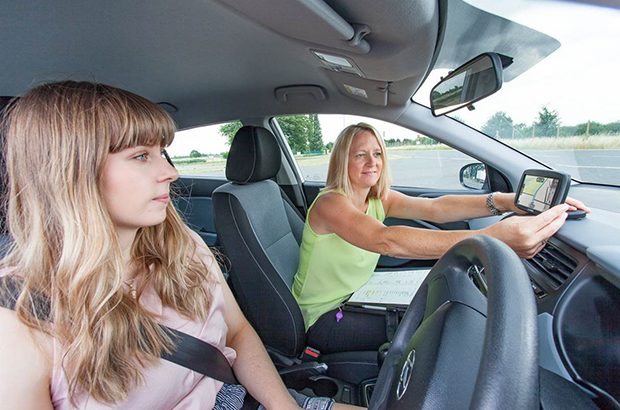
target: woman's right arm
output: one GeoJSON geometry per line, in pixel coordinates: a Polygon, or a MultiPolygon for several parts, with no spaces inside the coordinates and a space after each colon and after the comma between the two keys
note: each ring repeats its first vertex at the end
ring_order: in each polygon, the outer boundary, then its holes
{"type": "Polygon", "coordinates": [[[501,240],[510,246],[521,258],[532,258],[544,245],[544,241],[554,234],[564,222],[568,205],[559,205],[537,216],[531,216],[510,218],[480,230],[452,230],[448,231],[423,229],[406,226],[388,226],[355,208],[349,199],[342,195],[329,193],[323,196],[316,201],[309,215],[310,226],[318,234],[334,233],[353,245],[369,251],[391,256],[416,259],[437,259],[458,242],[472,235],[485,234],[501,240]]]}
{"type": "Polygon", "coordinates": [[[4,308],[0,308],[0,377],[0,396],[2,400],[2,408],[13,409],[53,409],[50,394],[50,385],[52,353],[51,348],[52,344],[49,337],[31,329],[18,320],[15,312],[4,308]]]}

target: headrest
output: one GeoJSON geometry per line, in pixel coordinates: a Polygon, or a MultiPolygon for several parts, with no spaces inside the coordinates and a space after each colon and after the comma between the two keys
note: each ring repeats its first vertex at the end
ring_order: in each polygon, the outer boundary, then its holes
{"type": "Polygon", "coordinates": [[[5,96],[0,96],[0,114],[2,113],[5,107],[9,105],[9,104],[14,98],[15,97],[5,96]]]}
{"type": "Polygon", "coordinates": [[[269,179],[275,176],[280,168],[281,162],[281,152],[277,142],[273,134],[268,130],[262,127],[254,126],[244,126],[238,130],[233,139],[228,156],[226,167],[226,178],[230,181],[238,183],[242,183],[255,182],[269,179]]]}

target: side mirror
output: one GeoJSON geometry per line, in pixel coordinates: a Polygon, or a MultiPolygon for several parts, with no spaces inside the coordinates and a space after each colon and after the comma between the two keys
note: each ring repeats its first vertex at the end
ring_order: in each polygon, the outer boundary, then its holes
{"type": "Polygon", "coordinates": [[[502,61],[499,55],[495,53],[484,53],[467,62],[453,71],[435,86],[431,91],[430,99],[433,116],[440,116],[476,102],[496,92],[501,88],[503,81],[502,61]]]}
{"type": "Polygon", "coordinates": [[[487,179],[486,166],[481,163],[473,163],[463,166],[460,170],[460,182],[464,187],[477,190],[481,190],[485,187],[487,179]]]}

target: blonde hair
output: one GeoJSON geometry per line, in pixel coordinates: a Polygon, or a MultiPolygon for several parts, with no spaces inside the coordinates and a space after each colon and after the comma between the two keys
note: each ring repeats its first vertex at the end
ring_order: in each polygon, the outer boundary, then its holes
{"type": "Polygon", "coordinates": [[[371,187],[368,197],[384,198],[389,191],[391,182],[389,172],[387,154],[385,144],[379,132],[372,125],[361,122],[360,123],[348,126],[341,131],[334,144],[329,163],[325,190],[334,190],[343,192],[349,198],[352,194],[352,189],[348,171],[349,152],[353,139],[361,132],[367,131],[374,135],[381,149],[383,166],[381,174],[376,184],[371,187]]]}
{"type": "MultiPolygon", "coordinates": [[[[16,314],[25,324],[54,336],[66,351],[62,365],[67,375],[72,403],[78,393],[86,393],[102,403],[113,404],[126,398],[129,390],[143,382],[141,370],[157,361],[162,353],[172,350],[173,343],[154,318],[123,290],[123,277],[126,268],[112,220],[104,204],[100,189],[102,168],[107,155],[134,146],[170,145],[174,137],[175,126],[168,114],[155,104],[135,94],[103,84],[68,81],[41,85],[33,89],[9,107],[3,126],[6,133],[6,160],[9,188],[7,221],[14,244],[1,264],[23,278],[23,288],[16,304],[16,314]],[[45,321],[43,310],[32,302],[42,297],[50,303],[49,321],[45,321]]],[[[147,283],[153,286],[163,304],[192,319],[206,319],[211,297],[208,285],[216,280],[198,256],[196,242],[173,206],[169,203],[164,223],[139,229],[131,249],[132,258],[142,285],[138,291],[139,296],[147,283]]]]}

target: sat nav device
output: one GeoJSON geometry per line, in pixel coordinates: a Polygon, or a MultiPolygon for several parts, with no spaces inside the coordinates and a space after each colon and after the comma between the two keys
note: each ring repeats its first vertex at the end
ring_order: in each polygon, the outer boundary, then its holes
{"type": "Polygon", "coordinates": [[[515,205],[519,208],[531,214],[538,214],[564,202],[567,196],[571,180],[570,175],[555,171],[531,169],[525,170],[521,178],[518,190],[515,196],[515,205]]]}

